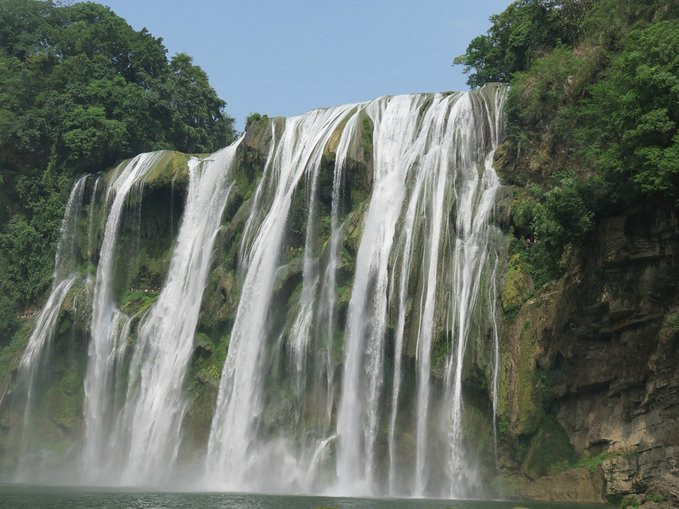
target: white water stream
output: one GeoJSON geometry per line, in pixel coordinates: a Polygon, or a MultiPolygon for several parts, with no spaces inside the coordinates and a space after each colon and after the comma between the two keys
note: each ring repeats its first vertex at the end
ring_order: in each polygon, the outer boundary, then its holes
{"type": "Polygon", "coordinates": [[[112,289],[114,266],[114,256],[120,222],[128,193],[136,186],[159,158],[159,153],[143,153],[118,168],[116,178],[108,187],[105,198],[105,203],[111,202],[105,225],[93,295],[91,332],[92,336],[89,347],[89,360],[84,382],[85,398],[84,412],[85,425],[84,475],[93,480],[100,482],[103,476],[108,476],[107,464],[110,454],[108,436],[114,416],[112,415],[113,383],[112,377],[116,370],[116,362],[119,358],[118,354],[124,346],[129,328],[129,319],[119,311],[112,298],[112,289]]]}

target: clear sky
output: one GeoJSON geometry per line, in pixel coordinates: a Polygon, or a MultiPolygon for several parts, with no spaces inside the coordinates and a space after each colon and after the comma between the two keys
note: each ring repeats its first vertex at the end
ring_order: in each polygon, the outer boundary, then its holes
{"type": "Polygon", "coordinates": [[[314,108],[367,100],[381,95],[467,89],[460,66],[451,67],[452,58],[463,52],[471,38],[489,29],[488,16],[503,11],[511,0],[159,0],[98,0],[125,18],[136,30],[145,27],[155,36],[162,38],[170,56],[178,52],[188,53],[207,73],[214,88],[227,103],[227,112],[236,118],[238,129],[242,128],[246,116],[252,112],[288,116],[302,113],[314,108]]]}

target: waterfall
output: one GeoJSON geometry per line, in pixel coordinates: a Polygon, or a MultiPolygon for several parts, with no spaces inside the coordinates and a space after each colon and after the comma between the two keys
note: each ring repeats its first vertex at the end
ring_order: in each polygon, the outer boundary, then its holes
{"type": "MultiPolygon", "coordinates": [[[[233,489],[315,491],[313,479],[334,477],[332,492],[347,494],[464,495],[465,480],[458,470],[465,463],[460,432],[462,411],[462,368],[481,281],[492,279],[490,293],[495,291],[496,270],[489,267],[487,252],[498,229],[491,224],[493,205],[499,182],[492,167],[492,154],[499,138],[499,105],[475,93],[387,97],[339,109],[319,110],[287,121],[274,150],[269,152],[264,175],[254,196],[259,208],[268,207],[268,216],[255,220],[253,207],[246,229],[259,232],[243,257],[246,273],[211,430],[206,465],[208,484],[233,489]],[[362,225],[346,321],[344,325],[344,357],[341,385],[336,387],[331,341],[335,330],[337,252],[344,232],[339,216],[342,177],[347,157],[355,148],[358,119],[367,118],[372,124],[372,186],[362,225]],[[285,330],[271,330],[272,292],[281,262],[281,241],[287,225],[291,196],[303,175],[306,179],[306,216],[301,282],[296,311],[285,330]],[[294,380],[292,402],[287,418],[297,427],[304,428],[305,403],[325,380],[328,385],[324,408],[329,426],[318,425],[323,434],[299,437],[295,429],[263,434],[262,422],[269,380],[294,380]],[[398,428],[404,426],[400,399],[406,346],[415,358],[414,462],[399,461],[398,428]],[[329,235],[323,260],[313,248],[317,241],[318,183],[322,152],[331,141],[335,153],[329,235]],[[432,359],[434,342],[446,341],[451,342],[441,375],[445,380],[432,402],[432,359]],[[433,443],[447,447],[439,469],[450,473],[442,487],[442,475],[430,476],[433,443]],[[327,468],[329,442],[336,447],[335,476],[322,472],[327,468]],[[289,349],[291,359],[280,376],[272,367],[289,349]],[[393,363],[387,371],[386,352],[393,343],[393,363]],[[379,465],[385,447],[389,465],[386,473],[379,465]],[[440,426],[435,423],[440,408],[449,408],[440,426]],[[285,475],[276,477],[273,465],[285,465],[285,475]],[[385,378],[391,378],[390,394],[385,393],[385,378]]],[[[487,322],[495,328],[494,316],[487,322]]]]}
{"type": "Polygon", "coordinates": [[[479,484],[471,459],[490,464],[495,458],[473,458],[465,422],[470,368],[483,371],[488,383],[487,400],[473,401],[487,413],[493,449],[497,455],[497,422],[501,332],[497,320],[499,279],[503,271],[502,238],[495,212],[500,183],[492,159],[501,140],[504,87],[488,87],[473,92],[387,96],[367,102],[316,110],[292,118],[261,120],[235,143],[211,155],[181,159],[183,174],[164,164],[166,152],[144,153],[95,179],[82,178],[75,183],[64,215],[51,292],[28,340],[17,376],[29,402],[37,389],[33,381],[55,331],[69,291],[83,281],[93,288],[77,308],[91,308],[87,366],[84,375],[82,466],[86,482],[120,485],[175,486],[178,481],[192,487],[226,490],[380,496],[459,497],[471,495],[479,484]],[[134,251],[144,252],[150,234],[154,240],[152,298],[142,307],[127,307],[123,296],[137,292],[133,271],[126,280],[121,274],[136,261],[134,251]],[[174,199],[185,190],[185,202],[176,227],[174,199]],[[81,217],[84,197],[89,196],[89,217],[81,217]],[[152,229],[146,237],[133,223],[152,229]],[[197,375],[207,365],[211,376],[197,375]]]}
{"type": "Polygon", "coordinates": [[[34,473],[25,465],[29,447],[29,429],[31,425],[31,413],[36,381],[43,360],[55,333],[60,311],[69,292],[78,279],[77,257],[76,248],[78,237],[78,220],[82,210],[84,191],[88,176],[83,176],[76,181],[69,196],[60,228],[60,236],[55,256],[55,267],[53,272],[51,289],[47,299],[40,312],[29,337],[18,368],[17,385],[24,397],[24,406],[22,440],[18,475],[19,479],[26,480],[34,473]]]}
{"type": "MultiPolygon", "coordinates": [[[[337,428],[340,439],[337,470],[339,490],[369,494],[380,492],[423,495],[432,494],[428,470],[432,462],[430,447],[432,428],[430,412],[432,347],[438,303],[449,292],[441,286],[442,275],[452,259],[452,274],[462,273],[467,279],[453,279],[453,314],[459,313],[463,324],[456,337],[456,364],[461,369],[469,330],[468,315],[476,304],[476,289],[470,289],[469,282],[478,281],[485,267],[485,247],[488,243],[491,206],[499,183],[490,164],[492,147],[486,138],[486,105],[470,94],[437,95],[425,102],[422,96],[404,96],[374,103],[366,109],[375,123],[374,140],[375,182],[358,255],[346,334],[345,368],[337,428]],[[399,463],[396,442],[405,330],[409,303],[419,311],[409,328],[416,361],[415,461],[406,477],[412,484],[399,482],[399,463]],[[376,451],[379,438],[378,423],[385,401],[382,396],[388,315],[392,308],[397,314],[396,326],[393,334],[394,356],[387,443],[389,466],[385,490],[379,488],[383,481],[375,476],[376,451]],[[415,273],[420,283],[418,288],[409,288],[409,281],[415,273]],[[458,219],[450,232],[446,219],[452,215],[458,219]],[[451,255],[446,252],[445,236],[454,247],[451,255]],[[421,257],[412,258],[416,239],[421,257]],[[471,236],[469,221],[473,216],[476,230],[471,236]],[[481,205],[477,206],[477,194],[482,194],[481,205]],[[485,165],[480,177],[478,165],[485,165]]],[[[455,401],[448,426],[457,432],[461,413],[461,371],[456,392],[446,392],[455,401]]],[[[451,457],[464,464],[459,435],[452,434],[448,445],[451,457]]]]}
{"type": "MultiPolygon", "coordinates": [[[[342,233],[343,226],[340,222],[342,193],[342,184],[350,143],[354,141],[359,117],[358,111],[349,120],[342,132],[337,151],[334,167],[332,184],[330,230],[329,251],[328,260],[325,270],[323,286],[321,295],[318,325],[315,332],[319,340],[325,338],[324,348],[325,352],[325,369],[318,372],[319,376],[325,375],[326,391],[326,413],[325,418],[327,426],[331,426],[331,420],[334,401],[334,379],[335,375],[333,345],[333,340],[336,328],[336,276],[339,260],[340,237],[342,233]]],[[[324,451],[329,439],[321,439],[319,446],[324,451]]],[[[322,380],[316,380],[316,383],[321,384],[322,380]]]]}
{"type": "MultiPolygon", "coordinates": [[[[349,105],[325,110],[317,110],[305,115],[288,119],[275,151],[270,153],[271,161],[266,163],[267,174],[262,177],[257,194],[263,193],[270,180],[276,181],[272,196],[268,197],[267,214],[263,219],[244,259],[247,266],[236,317],[222,374],[216,408],[210,433],[206,464],[207,475],[214,484],[236,489],[268,486],[275,489],[274,483],[280,482],[281,477],[272,456],[276,455],[279,461],[287,461],[288,453],[284,444],[273,441],[267,444],[256,444],[257,419],[262,410],[262,382],[266,344],[266,322],[276,274],[280,248],[288,217],[293,193],[303,174],[313,180],[328,140],[354,106],[349,105]]],[[[304,344],[298,344],[295,348],[303,348],[304,344]]]]}
{"type": "Polygon", "coordinates": [[[84,383],[85,395],[85,405],[84,412],[86,429],[84,459],[85,475],[91,479],[100,481],[106,470],[105,466],[109,455],[107,449],[107,435],[113,420],[111,404],[113,375],[117,367],[116,362],[125,347],[125,341],[129,331],[130,319],[117,309],[113,301],[112,294],[114,256],[120,222],[127,195],[141,180],[159,158],[159,153],[145,153],[134,158],[117,169],[115,179],[106,191],[105,204],[111,201],[110,209],[106,221],[97,270],[92,307],[91,339],[88,352],[89,361],[84,383]]]}
{"type": "Polygon", "coordinates": [[[379,100],[370,104],[367,110],[374,124],[373,142],[374,146],[374,187],[364,222],[362,236],[356,262],[356,269],[347,319],[345,364],[337,426],[339,438],[337,473],[340,490],[359,493],[369,493],[374,481],[374,452],[378,421],[379,399],[382,382],[387,303],[388,265],[395,229],[405,194],[407,173],[415,151],[410,152],[417,134],[417,122],[412,121],[419,113],[424,96],[399,96],[379,100]]]}
{"type": "MultiPolygon", "coordinates": [[[[479,125],[473,122],[479,117],[478,106],[468,93],[459,104],[460,125],[456,130],[458,139],[456,158],[459,162],[461,185],[456,187],[457,212],[455,226],[455,241],[451,274],[453,293],[453,304],[451,310],[450,332],[455,341],[454,355],[450,355],[446,367],[446,399],[449,403],[449,448],[446,472],[449,480],[448,496],[454,497],[464,495],[463,487],[468,482],[462,442],[462,386],[464,359],[469,338],[473,312],[481,285],[483,270],[488,258],[491,235],[491,219],[497,191],[500,187],[499,180],[492,166],[493,156],[498,139],[496,124],[490,123],[490,140],[481,146],[490,145],[490,149],[480,159],[479,154],[482,150],[478,145],[484,138],[479,125]],[[483,164],[483,172],[479,175],[478,164],[483,164]]],[[[496,318],[492,309],[490,319],[494,322],[496,318]]]]}
{"type": "Polygon", "coordinates": [[[168,477],[177,455],[186,403],[182,390],[186,372],[193,349],[193,339],[212,256],[212,250],[231,188],[228,178],[238,147],[236,143],[202,160],[192,159],[189,163],[189,186],[184,213],[166,279],[157,301],[142,320],[129,370],[128,389],[120,425],[111,440],[116,447],[124,447],[129,452],[125,459],[122,480],[125,484],[157,483],[168,477]]]}
{"type": "Polygon", "coordinates": [[[74,263],[77,258],[75,250],[77,241],[77,222],[82,210],[84,190],[88,176],[83,176],[77,180],[72,189],[66,206],[60,230],[60,239],[58,243],[55,258],[55,266],[52,278],[52,285],[49,296],[38,317],[35,325],[29,337],[19,365],[18,382],[19,386],[25,387],[27,395],[26,403],[28,408],[31,398],[34,381],[40,362],[40,358],[53,335],[59,312],[70,289],[76,281],[78,273],[74,263]]]}

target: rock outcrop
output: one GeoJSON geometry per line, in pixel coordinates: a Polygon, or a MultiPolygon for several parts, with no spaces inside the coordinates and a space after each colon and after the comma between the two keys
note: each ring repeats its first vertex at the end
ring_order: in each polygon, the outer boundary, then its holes
{"type": "MultiPolygon", "coordinates": [[[[602,473],[601,498],[617,501],[627,495],[645,493],[671,504],[679,504],[679,224],[675,210],[649,215],[642,211],[631,211],[601,221],[576,267],[558,281],[548,284],[533,298],[525,302],[506,330],[503,375],[502,421],[506,424],[507,469],[520,469],[524,480],[536,474],[552,474],[516,491],[533,499],[533,492],[543,491],[555,472],[575,466],[588,466],[590,471],[602,473]],[[565,439],[546,441],[544,436],[550,422],[557,426],[565,439]],[[531,448],[539,448],[541,466],[531,459],[531,448]]],[[[546,490],[558,493],[566,483],[581,484],[565,478],[546,490]]],[[[598,486],[598,475],[592,475],[589,483],[598,486]]]]}

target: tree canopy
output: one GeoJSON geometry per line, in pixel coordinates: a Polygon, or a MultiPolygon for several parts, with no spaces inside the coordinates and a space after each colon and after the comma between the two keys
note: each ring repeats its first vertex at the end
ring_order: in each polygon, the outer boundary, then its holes
{"type": "Polygon", "coordinates": [[[474,88],[489,82],[508,82],[516,72],[524,70],[538,57],[545,52],[563,44],[573,44],[580,32],[580,22],[584,14],[591,6],[594,0],[519,0],[514,2],[503,12],[490,17],[491,27],[486,34],[475,37],[470,43],[465,53],[455,58],[453,63],[465,66],[464,73],[471,73],[467,83],[474,88]]]}
{"type": "Polygon", "coordinates": [[[0,340],[12,332],[18,310],[39,295],[49,282],[61,215],[73,180],[78,174],[103,170],[120,160],[145,151],[170,148],[192,153],[211,152],[228,144],[234,137],[234,122],[225,112],[225,103],[211,86],[205,73],[188,55],[178,54],[169,59],[161,38],[154,37],[145,29],[137,31],[107,7],[93,3],[78,3],[61,7],[50,0],[0,0],[0,205],[0,340]]]}
{"type": "Polygon", "coordinates": [[[0,150],[3,173],[25,173],[27,169],[53,159],[56,164],[68,163],[68,171],[75,172],[104,166],[144,150],[171,148],[189,152],[213,151],[227,143],[233,136],[233,121],[224,112],[225,104],[211,87],[204,71],[194,65],[188,55],[178,54],[168,61],[162,39],[154,37],[144,29],[136,31],[107,7],[92,3],[80,3],[63,7],[37,0],[0,0],[0,94],[0,150]]]}

